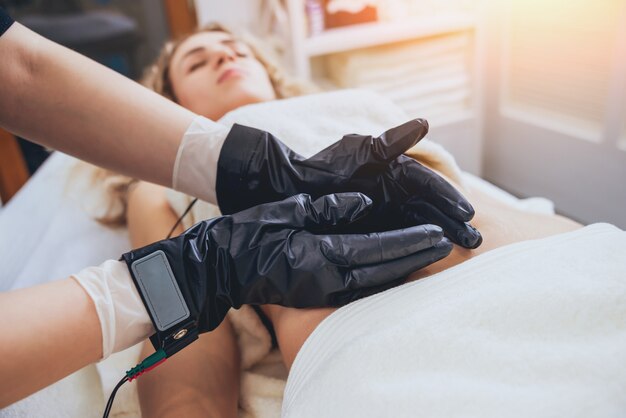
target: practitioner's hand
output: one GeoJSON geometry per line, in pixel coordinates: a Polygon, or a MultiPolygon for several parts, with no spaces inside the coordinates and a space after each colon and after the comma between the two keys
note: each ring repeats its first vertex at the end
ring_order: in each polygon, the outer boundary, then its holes
{"type": "Polygon", "coordinates": [[[456,243],[467,248],[476,248],[483,241],[480,233],[468,223],[474,215],[474,208],[457,190],[440,176],[411,158],[401,155],[425,136],[429,127],[425,120],[416,119],[389,130],[378,137],[358,135],[346,135],[339,141],[310,158],[306,159],[294,152],[269,133],[238,125],[233,127],[222,149],[219,162],[216,193],[222,213],[228,213],[263,202],[279,200],[287,196],[303,192],[315,197],[330,193],[357,191],[366,194],[374,200],[373,210],[366,218],[352,225],[348,231],[366,232],[388,230],[423,224],[434,224],[443,228],[446,236],[456,243]]]}
{"type": "MultiPolygon", "coordinates": [[[[342,305],[365,295],[397,283],[410,273],[449,255],[452,245],[443,235],[441,228],[433,225],[423,225],[394,231],[366,234],[335,234],[337,229],[362,217],[371,209],[372,201],[358,192],[324,196],[314,201],[306,194],[297,195],[279,202],[261,205],[238,213],[201,222],[186,231],[179,237],[159,242],[123,255],[130,268],[135,261],[159,251],[164,251],[172,272],[200,332],[210,331],[219,325],[230,308],[238,308],[243,304],[276,304],[292,307],[317,307],[342,305]]],[[[135,270],[132,277],[138,282],[135,270]]],[[[158,276],[151,269],[151,277],[158,276]]]]}

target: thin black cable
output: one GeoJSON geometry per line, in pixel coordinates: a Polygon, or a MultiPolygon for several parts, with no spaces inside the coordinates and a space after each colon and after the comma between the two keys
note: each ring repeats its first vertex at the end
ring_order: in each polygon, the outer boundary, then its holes
{"type": "Polygon", "coordinates": [[[103,416],[103,418],[108,418],[115,397],[118,390],[124,383],[128,381],[128,377],[124,376],[117,384],[113,390],[108,400],[103,416]]]}
{"type": "Polygon", "coordinates": [[[177,226],[181,223],[183,219],[188,213],[192,208],[194,206],[198,199],[196,197],[188,206],[181,216],[178,219],[174,225],[171,229],[166,238],[167,239],[171,238],[171,237],[175,230],[177,226]]]}

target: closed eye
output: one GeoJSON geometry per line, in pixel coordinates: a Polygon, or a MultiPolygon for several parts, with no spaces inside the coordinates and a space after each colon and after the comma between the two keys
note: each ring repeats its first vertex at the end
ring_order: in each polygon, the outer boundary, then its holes
{"type": "Polygon", "coordinates": [[[188,73],[190,73],[194,71],[199,68],[203,67],[207,62],[206,60],[202,60],[195,63],[189,67],[188,73]]]}

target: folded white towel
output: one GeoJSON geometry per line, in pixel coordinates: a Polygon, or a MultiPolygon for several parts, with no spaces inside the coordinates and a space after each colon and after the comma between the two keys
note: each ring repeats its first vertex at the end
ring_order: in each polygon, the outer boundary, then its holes
{"type": "Polygon", "coordinates": [[[306,341],[292,366],[283,402],[283,417],[415,417],[619,417],[626,412],[626,242],[626,233],[609,224],[595,224],[569,233],[509,245],[483,254],[442,272],[354,303],[340,309],[324,320],[306,341]]]}

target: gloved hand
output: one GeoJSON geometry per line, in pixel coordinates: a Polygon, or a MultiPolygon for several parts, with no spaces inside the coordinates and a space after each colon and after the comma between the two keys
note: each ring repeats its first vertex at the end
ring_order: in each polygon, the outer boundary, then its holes
{"type": "MultiPolygon", "coordinates": [[[[219,325],[231,307],[238,308],[243,304],[276,304],[292,307],[310,307],[335,306],[344,304],[403,279],[410,273],[447,256],[453,245],[444,238],[442,229],[432,224],[379,233],[346,235],[334,234],[335,230],[362,217],[371,209],[372,201],[358,192],[324,196],[314,201],[308,195],[302,194],[277,202],[257,206],[241,212],[201,222],[192,227],[176,238],[165,240],[122,255],[132,273],[132,263],[158,251],[163,251],[183,297],[199,332],[210,331],[219,325]]],[[[133,278],[146,302],[134,271],[133,278]]]]}
{"type": "Polygon", "coordinates": [[[474,215],[474,208],[457,190],[440,176],[402,153],[417,143],[429,131],[426,120],[416,119],[389,130],[378,137],[355,135],[346,135],[339,141],[306,160],[267,132],[239,125],[232,128],[222,148],[219,159],[216,185],[217,199],[222,213],[231,213],[263,202],[276,201],[297,193],[307,193],[314,197],[337,192],[361,192],[372,198],[375,206],[369,215],[348,231],[364,232],[389,230],[424,224],[434,224],[443,228],[446,236],[456,243],[467,248],[477,248],[483,240],[480,233],[468,223],[474,215]]]}

